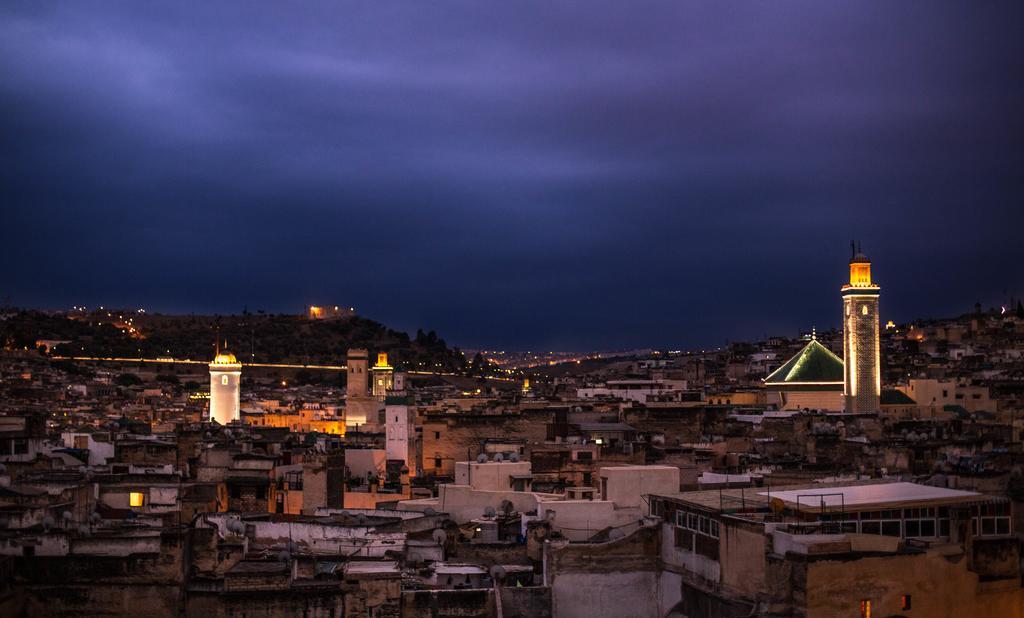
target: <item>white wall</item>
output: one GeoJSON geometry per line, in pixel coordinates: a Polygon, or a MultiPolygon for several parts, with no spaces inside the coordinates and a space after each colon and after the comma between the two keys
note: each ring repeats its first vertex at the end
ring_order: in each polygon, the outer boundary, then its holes
{"type": "Polygon", "coordinates": [[[510,477],[514,475],[531,475],[531,464],[527,462],[516,462],[505,461],[484,463],[470,462],[455,462],[455,485],[469,485],[475,489],[491,491],[509,491],[512,486],[510,477]]]}
{"type": "Polygon", "coordinates": [[[647,503],[643,497],[652,494],[671,494],[678,493],[680,489],[680,470],[673,466],[612,466],[601,469],[600,475],[603,486],[606,478],[607,495],[603,495],[602,499],[613,501],[617,507],[646,507],[647,503]]]}

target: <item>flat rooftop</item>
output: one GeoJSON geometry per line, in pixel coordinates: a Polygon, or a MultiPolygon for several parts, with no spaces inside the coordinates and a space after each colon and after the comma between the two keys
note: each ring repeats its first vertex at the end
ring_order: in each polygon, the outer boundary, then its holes
{"type": "Polygon", "coordinates": [[[978,501],[986,496],[977,492],[957,490],[905,482],[858,485],[839,487],[816,487],[767,492],[758,492],[758,495],[781,500],[794,507],[798,506],[802,510],[812,510],[824,507],[831,508],[840,507],[861,509],[868,507],[888,508],[908,505],[929,504],[952,504],[978,501]]]}
{"type": "Polygon", "coordinates": [[[360,574],[373,575],[379,575],[396,574],[400,573],[398,565],[395,561],[354,561],[346,563],[343,572],[347,575],[356,575],[360,574]]]}
{"type": "Polygon", "coordinates": [[[768,510],[770,500],[780,499],[790,508],[796,509],[798,498],[800,510],[812,512],[821,508],[823,499],[825,508],[832,509],[841,508],[858,510],[885,509],[909,506],[929,506],[1002,500],[996,497],[978,493],[881,479],[867,479],[854,481],[842,481],[829,483],[797,484],[770,490],[764,487],[729,488],[654,495],[679,501],[708,510],[724,512],[768,510]]]}

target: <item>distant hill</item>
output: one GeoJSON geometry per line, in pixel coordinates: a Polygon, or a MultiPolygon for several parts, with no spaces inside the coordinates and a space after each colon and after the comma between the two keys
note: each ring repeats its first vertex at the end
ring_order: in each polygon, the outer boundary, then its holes
{"type": "Polygon", "coordinates": [[[357,316],[330,320],[312,320],[304,316],[256,314],[218,316],[145,314],[112,310],[83,313],[52,313],[33,310],[17,310],[6,313],[0,324],[0,340],[7,349],[34,349],[40,340],[67,341],[53,348],[52,354],[66,356],[137,357],[150,358],[168,357],[198,360],[213,359],[217,337],[243,362],[293,363],[332,365],[343,364],[347,350],[354,347],[389,353],[391,364],[399,368],[462,372],[470,368],[466,358],[457,348],[451,349],[436,333],[419,331],[413,337],[369,319],[357,316]]]}

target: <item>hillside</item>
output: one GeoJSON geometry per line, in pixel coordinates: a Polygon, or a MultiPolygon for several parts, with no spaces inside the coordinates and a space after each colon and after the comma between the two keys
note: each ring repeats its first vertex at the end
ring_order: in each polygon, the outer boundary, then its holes
{"type": "Polygon", "coordinates": [[[39,340],[67,341],[53,348],[52,354],[67,356],[137,357],[149,358],[168,357],[199,360],[212,359],[218,337],[244,362],[291,363],[333,365],[343,364],[347,348],[356,347],[368,348],[371,352],[388,351],[393,365],[402,368],[461,372],[467,370],[467,361],[459,349],[452,349],[432,331],[425,333],[419,330],[414,338],[369,319],[357,316],[334,320],[311,320],[303,316],[255,314],[220,316],[146,314],[113,310],[84,313],[52,313],[33,310],[17,310],[6,313],[0,323],[0,340],[7,349],[35,348],[39,340]]]}

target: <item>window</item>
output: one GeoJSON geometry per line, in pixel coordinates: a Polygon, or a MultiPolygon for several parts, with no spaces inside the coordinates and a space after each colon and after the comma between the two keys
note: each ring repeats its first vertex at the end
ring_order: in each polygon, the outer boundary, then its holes
{"type": "Polygon", "coordinates": [[[882,521],[882,535],[900,537],[901,525],[899,521],[882,521]]]}
{"type": "Polygon", "coordinates": [[[912,608],[911,595],[901,595],[901,610],[911,610],[912,608]]]}
{"type": "Polygon", "coordinates": [[[132,507],[142,507],[144,504],[144,494],[141,492],[130,492],[129,497],[129,505],[132,507]]]}
{"type": "Polygon", "coordinates": [[[440,469],[442,465],[442,462],[441,457],[435,457],[434,460],[434,465],[435,469],[440,469]]]}
{"type": "Polygon", "coordinates": [[[871,618],[871,600],[865,599],[860,601],[860,618],[871,618]]]}
{"type": "Polygon", "coordinates": [[[868,315],[868,309],[867,305],[863,305],[862,308],[862,315],[868,315]]]}
{"type": "Polygon", "coordinates": [[[1011,529],[1010,520],[1010,508],[1007,502],[978,505],[973,510],[974,518],[972,518],[972,532],[977,535],[980,523],[980,534],[985,536],[1010,534],[1011,529]]]}
{"type": "Polygon", "coordinates": [[[229,385],[229,379],[227,375],[223,375],[221,378],[221,383],[224,387],[229,385]]]}
{"type": "Polygon", "coordinates": [[[440,439],[440,433],[439,431],[435,431],[434,434],[434,438],[435,440],[440,439]]]}

